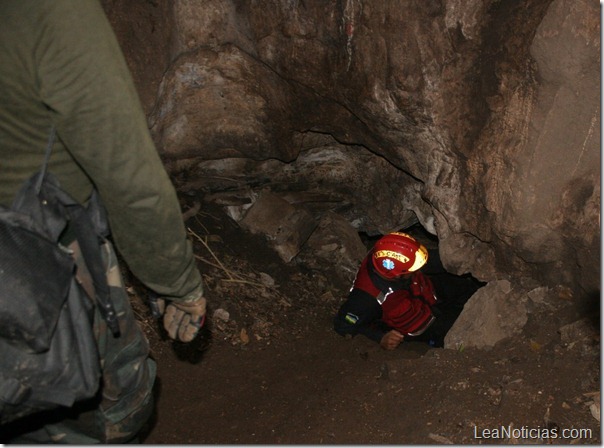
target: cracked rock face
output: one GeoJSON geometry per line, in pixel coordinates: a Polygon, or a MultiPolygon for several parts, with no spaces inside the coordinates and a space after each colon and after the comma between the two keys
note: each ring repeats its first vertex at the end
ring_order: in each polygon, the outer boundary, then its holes
{"type": "MultiPolygon", "coordinates": [[[[148,2],[148,20],[163,29],[148,32],[165,67],[156,68],[152,83],[148,69],[133,57],[137,48],[123,45],[143,98],[155,97],[147,106],[152,134],[179,189],[247,197],[266,188],[292,203],[305,205],[318,220],[327,212],[339,214],[359,231],[374,235],[400,229],[417,222],[439,237],[441,259],[450,273],[469,273],[484,282],[506,279],[514,283],[526,278],[546,287],[567,286],[580,295],[599,290],[600,130],[600,10],[593,1],[537,0],[522,2],[441,0],[393,1],[343,0],[327,2],[321,0],[207,1],[148,2]],[[173,20],[152,19],[159,9],[173,20]]],[[[120,4],[107,0],[106,8],[116,10],[120,4]]],[[[120,37],[119,14],[113,14],[120,37]]]]}

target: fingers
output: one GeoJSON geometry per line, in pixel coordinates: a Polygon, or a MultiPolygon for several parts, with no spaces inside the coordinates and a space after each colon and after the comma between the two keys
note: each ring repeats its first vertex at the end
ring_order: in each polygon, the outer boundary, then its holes
{"type": "Polygon", "coordinates": [[[205,320],[205,316],[199,316],[194,318],[191,314],[185,314],[181,323],[178,330],[178,337],[181,341],[185,342],[189,342],[193,340],[198,333],[203,324],[205,320]]]}
{"type": "Polygon", "coordinates": [[[178,331],[181,323],[185,314],[184,311],[177,308],[170,303],[166,308],[164,316],[164,327],[168,334],[171,339],[177,339],[178,331]]]}
{"type": "Polygon", "coordinates": [[[399,343],[403,341],[405,336],[396,330],[392,330],[390,333],[392,334],[392,338],[399,342],[399,343]]]}
{"type": "Polygon", "coordinates": [[[396,330],[392,330],[385,334],[382,339],[380,343],[383,349],[389,350],[393,350],[397,348],[403,340],[404,336],[396,330]]]}
{"type": "Polygon", "coordinates": [[[172,302],[167,305],[164,317],[164,326],[170,338],[175,340],[179,340],[183,342],[189,342],[193,340],[203,325],[205,321],[206,302],[203,297],[198,300],[193,302],[172,302]]]}

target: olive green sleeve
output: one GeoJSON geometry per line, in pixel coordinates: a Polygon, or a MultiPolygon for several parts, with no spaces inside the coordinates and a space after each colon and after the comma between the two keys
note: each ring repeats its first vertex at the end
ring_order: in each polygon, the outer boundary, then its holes
{"type": "Polygon", "coordinates": [[[196,267],[191,244],[187,237],[176,193],[151,139],[144,114],[130,74],[116,38],[97,0],[54,0],[39,3],[47,8],[42,36],[35,55],[42,100],[50,109],[60,138],[72,156],[97,188],[107,209],[113,238],[120,253],[139,280],[159,294],[168,298],[190,300],[198,298],[202,292],[201,277],[196,267]]]}

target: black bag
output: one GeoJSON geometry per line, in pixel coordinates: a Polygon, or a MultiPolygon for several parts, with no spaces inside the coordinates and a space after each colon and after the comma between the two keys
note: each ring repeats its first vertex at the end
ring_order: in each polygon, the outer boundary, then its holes
{"type": "Polygon", "coordinates": [[[35,412],[73,405],[77,401],[93,397],[100,386],[101,368],[93,327],[94,309],[96,305],[115,335],[119,333],[116,316],[111,303],[99,245],[107,228],[96,193],[86,209],[63,191],[56,180],[46,169],[54,137],[53,129],[46,153],[46,157],[42,170],[27,181],[17,195],[11,208],[0,207],[0,425],[35,412]],[[94,285],[95,298],[89,298],[75,276],[75,262],[69,250],[58,243],[66,228],[76,237],[94,285]]]}

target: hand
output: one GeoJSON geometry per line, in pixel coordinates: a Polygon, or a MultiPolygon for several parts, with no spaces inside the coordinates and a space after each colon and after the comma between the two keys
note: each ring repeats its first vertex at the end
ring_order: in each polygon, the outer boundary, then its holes
{"type": "Polygon", "coordinates": [[[391,330],[383,336],[380,342],[380,346],[384,349],[389,350],[395,350],[404,339],[404,336],[399,332],[395,330],[391,330]]]}
{"type": "Polygon", "coordinates": [[[203,296],[194,301],[185,302],[173,301],[169,302],[165,308],[165,312],[163,316],[163,321],[164,327],[168,333],[169,337],[175,340],[177,339],[183,342],[189,342],[193,340],[205,322],[206,306],[206,300],[203,296]]]}

